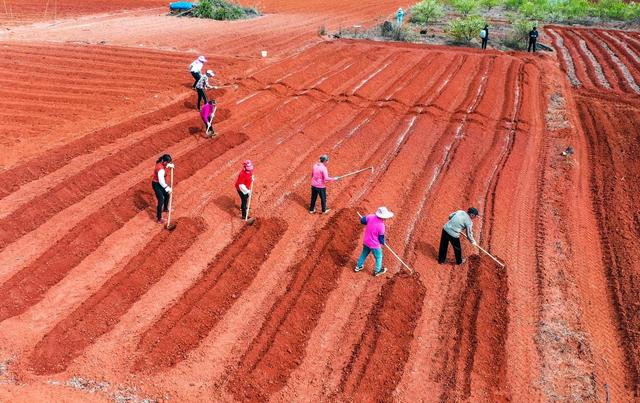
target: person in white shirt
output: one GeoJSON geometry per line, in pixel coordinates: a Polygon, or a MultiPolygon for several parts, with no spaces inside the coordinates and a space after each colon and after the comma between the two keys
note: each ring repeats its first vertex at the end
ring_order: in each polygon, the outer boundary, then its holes
{"type": "Polygon", "coordinates": [[[201,77],[201,72],[203,67],[207,60],[205,57],[201,55],[189,65],[189,69],[191,74],[195,81],[192,87],[194,90],[196,87],[196,85],[201,77]]]}
{"type": "Polygon", "coordinates": [[[438,261],[441,265],[445,263],[448,250],[449,243],[451,243],[453,247],[457,266],[463,264],[462,254],[460,240],[460,234],[464,228],[466,230],[466,234],[469,240],[474,246],[477,245],[472,232],[472,220],[478,217],[479,213],[477,209],[471,206],[467,211],[459,210],[454,212],[449,215],[449,221],[444,225],[441,236],[439,251],[438,261]]]}

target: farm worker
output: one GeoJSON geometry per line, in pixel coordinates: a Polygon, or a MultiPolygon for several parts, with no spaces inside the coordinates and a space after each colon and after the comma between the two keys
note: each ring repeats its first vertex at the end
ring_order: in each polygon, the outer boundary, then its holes
{"type": "Polygon", "coordinates": [[[328,163],[329,159],[328,155],[324,154],[320,158],[319,162],[315,164],[312,169],[311,190],[311,200],[309,210],[309,214],[314,214],[317,197],[320,196],[322,210],[322,214],[326,214],[331,210],[326,207],[326,182],[333,181],[337,178],[330,177],[325,163],[328,163]]]}
{"type": "Polygon", "coordinates": [[[533,47],[533,52],[536,52],[536,49],[537,39],[539,35],[536,27],[534,26],[532,30],[529,33],[529,37],[528,52],[532,52],[531,51],[533,47]]]}
{"type": "Polygon", "coordinates": [[[472,233],[472,220],[479,216],[478,210],[471,206],[466,212],[462,210],[455,211],[449,215],[449,221],[444,225],[441,236],[440,243],[438,261],[441,264],[445,264],[449,243],[451,243],[455,254],[456,264],[460,265],[464,263],[465,259],[462,259],[462,254],[460,240],[460,234],[463,229],[466,229],[467,236],[472,245],[476,246],[477,244],[472,233]]]}
{"type": "Polygon", "coordinates": [[[156,161],[152,181],[152,187],[157,199],[157,209],[156,214],[158,223],[163,223],[165,222],[162,216],[162,212],[168,212],[169,199],[172,189],[166,182],[166,169],[172,169],[175,167],[172,161],[172,157],[168,154],[164,154],[156,161]]]}
{"type": "Polygon", "coordinates": [[[251,160],[245,160],[243,163],[243,168],[239,173],[235,185],[237,191],[240,198],[241,204],[242,219],[248,219],[247,214],[247,202],[251,192],[252,183],[253,179],[253,173],[254,167],[252,164],[251,160]]]}
{"type": "Polygon", "coordinates": [[[205,127],[205,131],[207,135],[211,137],[216,133],[213,127],[213,120],[214,120],[217,107],[216,100],[210,100],[201,108],[200,113],[201,119],[203,120],[205,127]]]}
{"type": "Polygon", "coordinates": [[[208,89],[215,88],[214,86],[209,86],[209,77],[215,76],[215,73],[211,70],[207,70],[205,75],[201,76],[196,85],[196,89],[198,94],[197,109],[200,110],[201,101],[204,101],[205,104],[209,102],[205,91],[208,89]]]}
{"type": "Polygon", "coordinates": [[[189,65],[190,72],[194,79],[194,83],[192,87],[193,88],[195,89],[196,85],[199,80],[201,76],[201,71],[203,67],[207,60],[205,57],[201,55],[189,65]]]}
{"type": "Polygon", "coordinates": [[[396,17],[397,19],[397,24],[398,26],[402,25],[403,21],[403,18],[405,14],[404,10],[401,8],[400,7],[397,11],[396,17]]]}
{"type": "Polygon", "coordinates": [[[374,276],[378,276],[387,272],[387,268],[382,268],[382,260],[383,258],[382,247],[385,243],[385,227],[384,220],[391,218],[395,215],[385,207],[379,207],[375,213],[361,217],[360,222],[366,226],[363,237],[363,249],[355,268],[355,273],[363,270],[365,261],[370,252],[374,254],[376,269],[375,267],[374,276]]]}
{"type": "Polygon", "coordinates": [[[488,43],[489,35],[488,25],[485,25],[485,26],[482,31],[481,29],[480,36],[482,40],[482,49],[486,49],[487,43],[488,43]]]}

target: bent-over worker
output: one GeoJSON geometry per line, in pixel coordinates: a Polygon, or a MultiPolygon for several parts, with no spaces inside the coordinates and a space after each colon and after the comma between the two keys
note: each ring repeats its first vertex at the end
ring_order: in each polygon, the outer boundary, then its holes
{"type": "Polygon", "coordinates": [[[395,215],[385,207],[379,207],[375,213],[361,217],[360,222],[366,226],[363,237],[363,249],[355,267],[355,273],[363,270],[365,261],[369,254],[373,253],[375,260],[375,267],[374,276],[378,276],[387,272],[387,268],[383,268],[383,256],[382,247],[385,243],[385,227],[384,220],[392,218],[395,215]]]}
{"type": "Polygon", "coordinates": [[[205,126],[205,131],[207,136],[212,136],[216,133],[213,127],[213,122],[217,108],[216,100],[210,100],[201,108],[200,113],[201,118],[205,126]]]}
{"type": "Polygon", "coordinates": [[[457,266],[463,264],[465,260],[462,255],[460,240],[460,234],[463,229],[466,229],[466,235],[473,246],[477,245],[472,232],[472,220],[479,216],[478,210],[471,206],[467,211],[459,210],[454,212],[449,215],[449,221],[444,225],[441,236],[440,242],[438,262],[443,265],[446,261],[449,242],[453,246],[457,266]]]}
{"type": "Polygon", "coordinates": [[[206,94],[206,90],[214,88],[216,87],[209,85],[209,77],[215,76],[215,73],[211,70],[206,70],[206,74],[202,75],[196,84],[196,88],[198,96],[197,104],[197,108],[200,112],[200,105],[203,100],[205,104],[209,102],[206,94]]]}
{"type": "Polygon", "coordinates": [[[189,69],[191,74],[194,79],[194,83],[192,87],[194,90],[196,87],[196,85],[199,80],[201,76],[201,71],[203,67],[207,60],[205,57],[201,55],[189,65],[189,69]]]}
{"type": "Polygon", "coordinates": [[[162,212],[168,212],[169,199],[172,189],[166,182],[166,169],[173,169],[174,167],[171,156],[168,154],[164,154],[156,161],[152,181],[152,187],[157,199],[157,203],[156,217],[158,223],[164,223],[165,221],[162,217],[162,212]]]}

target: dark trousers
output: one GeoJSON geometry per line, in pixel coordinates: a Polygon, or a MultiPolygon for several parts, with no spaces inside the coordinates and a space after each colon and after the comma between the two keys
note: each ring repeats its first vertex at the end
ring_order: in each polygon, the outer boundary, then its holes
{"type": "Polygon", "coordinates": [[[204,104],[208,103],[208,99],[206,93],[204,89],[199,89],[198,87],[197,91],[198,95],[197,108],[199,111],[201,106],[201,101],[204,101],[204,104]]]}
{"type": "Polygon", "coordinates": [[[533,47],[533,52],[536,52],[536,48],[537,40],[534,40],[530,39],[529,42],[528,48],[528,52],[532,52],[531,51],[533,47]]]}
{"type": "Polygon", "coordinates": [[[247,195],[243,194],[240,190],[237,190],[238,194],[240,197],[241,202],[241,206],[242,218],[247,218],[247,206],[249,197],[248,193],[247,195]]]}
{"type": "Polygon", "coordinates": [[[311,188],[311,200],[310,204],[309,211],[315,211],[316,201],[317,201],[317,197],[320,196],[322,211],[323,212],[327,211],[326,200],[326,188],[317,188],[313,186],[311,188]]]}
{"type": "Polygon", "coordinates": [[[160,220],[162,219],[162,211],[168,211],[169,199],[169,193],[166,192],[158,182],[152,182],[152,187],[158,202],[157,207],[157,219],[160,220]]]}
{"type": "Polygon", "coordinates": [[[482,38],[482,49],[486,49],[488,41],[488,38],[482,38]]]}
{"type": "Polygon", "coordinates": [[[451,243],[454,250],[456,262],[458,264],[462,264],[462,253],[461,248],[460,239],[454,237],[449,234],[443,229],[442,232],[440,242],[438,261],[441,264],[445,263],[447,255],[449,242],[451,243]]]}
{"type": "Polygon", "coordinates": [[[191,74],[195,80],[193,86],[191,87],[195,89],[195,87],[200,78],[201,78],[201,74],[198,72],[191,72],[191,74]]]}

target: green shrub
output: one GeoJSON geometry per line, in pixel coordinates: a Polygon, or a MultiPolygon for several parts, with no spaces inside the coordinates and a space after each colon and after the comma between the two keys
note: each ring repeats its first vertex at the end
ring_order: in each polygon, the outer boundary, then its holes
{"type": "Polygon", "coordinates": [[[218,20],[235,20],[249,16],[255,16],[260,14],[256,8],[244,8],[234,4],[221,0],[202,0],[196,4],[193,10],[193,15],[200,18],[206,18],[218,20]]]}
{"type": "Polygon", "coordinates": [[[476,11],[478,7],[478,2],[475,0],[451,0],[450,3],[453,8],[458,11],[466,17],[476,11]]]}
{"type": "Polygon", "coordinates": [[[593,11],[595,15],[604,18],[608,18],[618,20],[627,20],[640,19],[640,3],[626,3],[622,0],[600,0],[595,6],[593,11]]]}
{"type": "Polygon", "coordinates": [[[399,26],[382,24],[380,27],[380,31],[383,37],[394,41],[411,42],[416,40],[417,36],[415,32],[409,27],[405,25],[399,26]]]}
{"type": "Polygon", "coordinates": [[[413,22],[427,25],[432,22],[441,18],[444,16],[444,9],[438,0],[423,0],[420,2],[413,6],[410,10],[410,22],[413,22]]]}
{"type": "Polygon", "coordinates": [[[486,23],[485,19],[477,14],[463,18],[459,18],[449,22],[446,28],[446,34],[456,41],[461,42],[469,42],[474,38],[479,37],[480,32],[484,27],[486,23]]]}
{"type": "Polygon", "coordinates": [[[525,49],[528,45],[528,41],[529,33],[534,26],[537,27],[538,31],[542,31],[543,27],[536,21],[532,21],[517,17],[510,17],[510,25],[508,30],[505,35],[503,43],[506,47],[518,50],[525,49]]]}
{"type": "Polygon", "coordinates": [[[501,0],[480,0],[480,5],[490,11],[493,8],[498,6],[504,2],[501,0]]]}
{"type": "Polygon", "coordinates": [[[566,20],[570,20],[582,18],[586,17],[592,13],[593,7],[592,3],[588,0],[567,0],[564,2],[558,4],[558,8],[560,12],[562,19],[566,20]]]}

